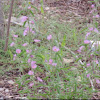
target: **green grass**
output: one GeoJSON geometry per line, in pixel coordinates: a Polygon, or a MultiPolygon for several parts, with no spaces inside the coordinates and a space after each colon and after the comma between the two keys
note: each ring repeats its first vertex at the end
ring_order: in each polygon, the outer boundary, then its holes
{"type": "MultiPolygon", "coordinates": [[[[12,44],[12,34],[16,34],[20,36],[14,40],[15,44],[13,47],[8,47],[7,55],[6,57],[6,53],[3,52],[0,56],[1,57],[0,62],[4,62],[7,61],[17,65],[13,67],[15,68],[13,69],[19,69],[19,70],[22,74],[17,77],[16,79],[16,83],[17,83],[19,88],[23,88],[19,92],[22,97],[25,93],[29,99],[41,98],[60,99],[87,99],[92,97],[94,92],[97,92],[98,92],[98,88],[94,91],[93,90],[89,80],[90,79],[86,77],[87,74],[84,68],[85,67],[87,71],[91,74],[91,80],[93,81],[94,87],[96,83],[94,79],[100,79],[99,74],[98,76],[99,72],[100,68],[99,69],[100,64],[98,64],[98,65],[91,61],[96,59],[95,58],[95,57],[91,60],[89,56],[90,56],[90,54],[87,49],[85,52],[84,50],[81,54],[77,54],[79,53],[75,51],[78,50],[80,46],[84,45],[84,41],[86,33],[89,31],[87,26],[85,25],[87,24],[82,24],[78,27],[82,26],[79,30],[75,23],[71,24],[67,22],[68,23],[59,22],[59,20],[55,17],[56,18],[51,18],[46,20],[42,18],[42,19],[35,21],[37,29],[34,29],[35,33],[35,35],[31,34],[33,33],[28,33],[28,36],[23,37],[23,27],[15,26],[11,26],[10,36],[9,41],[9,46],[11,42],[12,44]],[[84,65],[82,65],[78,62],[79,60],[80,59],[76,59],[73,63],[69,63],[65,64],[63,61],[63,58],[69,58],[74,57],[72,58],[76,57],[63,47],[67,47],[74,52],[84,61],[84,65]],[[31,65],[27,62],[29,58],[32,60],[36,61],[37,67],[36,69],[31,69],[31,65]],[[21,49],[21,53],[17,55],[16,59],[17,60],[13,61],[13,54],[16,54],[16,49],[21,49]],[[44,61],[46,60],[49,61],[49,59],[53,59],[53,62],[57,63],[57,66],[53,66],[44,61]],[[52,46],[56,46],[60,48],[60,51],[56,53],[52,50],[52,46]],[[29,77],[28,73],[29,69],[34,71],[34,75],[29,77]],[[39,43],[33,43],[33,39],[39,39],[42,41],[39,43]],[[47,39],[47,36],[52,33],[52,38],[49,42],[47,39]],[[41,77],[44,81],[42,82],[37,81],[37,77],[41,77]],[[34,82],[34,84],[32,88],[28,87],[30,82],[34,82]],[[26,49],[30,49],[33,51],[29,54],[26,53],[26,49]],[[27,42],[28,43],[28,47],[23,47],[22,44],[27,42]],[[92,64],[88,67],[85,65],[90,62],[92,64]],[[30,58],[30,55],[34,55],[34,58],[30,58]],[[59,43],[60,41],[61,45],[59,43]]],[[[13,70],[12,69],[8,63],[8,68],[2,74],[2,75],[7,71],[13,70]]],[[[1,66],[1,72],[3,71],[6,64],[5,64],[1,66]]],[[[34,17],[34,19],[39,19],[35,17],[34,17]]],[[[89,37],[92,38],[92,37],[93,36],[89,37]]]]}

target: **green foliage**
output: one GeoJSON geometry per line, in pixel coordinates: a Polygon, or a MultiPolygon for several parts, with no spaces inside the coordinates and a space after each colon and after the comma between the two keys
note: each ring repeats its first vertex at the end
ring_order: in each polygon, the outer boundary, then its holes
{"type": "MultiPolygon", "coordinates": [[[[29,3],[25,5],[23,4],[25,8],[17,14],[17,16],[24,15],[23,12],[24,13],[30,18],[23,23],[23,27],[11,26],[12,30],[10,34],[8,51],[6,53],[0,49],[0,62],[5,62],[5,58],[9,58],[8,60],[12,63],[17,65],[13,67],[20,70],[19,71],[20,73],[16,79],[16,83],[21,90],[17,92],[22,95],[27,94],[28,99],[36,99],[40,98],[47,99],[47,98],[54,99],[84,99],[91,98],[93,93],[94,93],[93,88],[89,79],[86,74],[91,74],[90,78],[92,82],[93,79],[93,85],[98,84],[94,81],[97,79],[100,79],[99,70],[100,63],[96,64],[95,60],[96,54],[91,57],[91,51],[89,45],[90,44],[85,44],[83,43],[85,38],[86,33],[90,31],[89,30],[86,25],[82,26],[82,24],[80,29],[76,28],[79,26],[72,25],[69,23],[60,23],[56,16],[54,19],[50,17],[50,19],[44,19],[44,17],[48,17],[50,15],[47,15],[44,11],[44,9],[43,0],[40,0],[41,7],[37,8],[33,5],[29,3]],[[27,35],[23,36],[23,32],[26,28],[25,27],[27,21],[29,25],[29,27],[27,33],[27,35]],[[41,10],[42,15],[42,19],[38,20],[37,16],[37,12],[40,12],[41,10]],[[29,21],[31,21],[30,17],[34,18],[34,23],[32,27],[30,27],[30,25],[29,21]],[[84,46],[84,48],[80,53],[76,50],[78,50],[80,46],[84,46]],[[58,47],[61,50],[57,51],[54,51],[53,48],[54,46],[58,47]],[[37,68],[34,68],[34,64],[32,66],[32,61],[36,61],[37,68]],[[67,62],[69,59],[72,60],[71,58],[77,58],[72,62],[67,62]],[[26,7],[30,6],[36,10],[36,11],[31,10],[26,7]],[[18,48],[22,51],[19,53],[15,52],[18,48]],[[32,75],[28,75],[30,70],[34,72],[32,75]],[[10,47],[10,43],[15,42],[14,46],[10,47]],[[17,38],[13,37],[14,34],[16,34],[20,37],[17,38]],[[49,40],[46,38],[50,35],[53,37],[49,40]],[[39,42],[35,42],[34,39],[40,40],[39,42]],[[31,28],[35,33],[30,32],[31,28]],[[78,62],[83,60],[83,64],[78,62]],[[30,83],[34,83],[34,85],[30,86],[30,83]],[[15,60],[13,60],[14,56],[16,53],[15,60]],[[23,46],[24,43],[27,43],[27,45],[23,46]],[[63,58],[66,58],[66,61],[63,60],[63,58]],[[88,63],[90,63],[90,66],[87,66],[88,63]],[[76,54],[74,55],[73,53],[72,55],[72,51],[76,54]],[[69,48],[71,49],[66,49],[65,47],[69,48]],[[75,56],[79,56],[80,57],[75,57],[75,56]],[[53,62],[51,61],[49,60],[53,60],[53,62]],[[39,77],[40,79],[37,78],[39,77]]],[[[93,27],[97,29],[99,25],[97,21],[93,22],[93,27]]],[[[92,38],[91,34],[87,39],[91,39],[92,38]]],[[[93,32],[93,35],[97,36],[96,32],[93,32]]],[[[100,47],[99,46],[98,51],[100,51],[100,47]]],[[[97,88],[96,91],[98,91],[97,88]]],[[[9,63],[8,66],[9,68],[9,63]]],[[[2,71],[4,70],[3,68],[2,71]]]]}

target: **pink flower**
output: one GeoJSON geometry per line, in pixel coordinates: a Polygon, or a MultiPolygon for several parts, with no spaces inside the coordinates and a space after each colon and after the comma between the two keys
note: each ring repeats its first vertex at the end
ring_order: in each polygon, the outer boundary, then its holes
{"type": "Polygon", "coordinates": [[[49,64],[52,64],[53,62],[53,60],[51,59],[49,59],[49,64]]]}
{"type": "Polygon", "coordinates": [[[95,27],[94,32],[99,33],[99,32],[95,27]]]}
{"type": "Polygon", "coordinates": [[[31,58],[35,57],[33,56],[35,55],[30,55],[31,58]]]}
{"type": "Polygon", "coordinates": [[[45,62],[48,62],[46,59],[45,62]]]}
{"type": "Polygon", "coordinates": [[[35,69],[37,66],[38,65],[35,64],[31,65],[31,68],[35,69]]]}
{"type": "Polygon", "coordinates": [[[82,46],[78,48],[80,49],[76,50],[80,53],[81,51],[84,47],[85,46],[82,46]]]}
{"type": "Polygon", "coordinates": [[[28,59],[28,63],[32,62],[31,61],[31,59],[28,59]]]}
{"type": "Polygon", "coordinates": [[[52,35],[48,35],[47,38],[47,40],[51,40],[52,39],[52,35]]]}
{"type": "Polygon", "coordinates": [[[36,62],[37,61],[31,61],[31,66],[33,66],[36,62]]]}
{"type": "Polygon", "coordinates": [[[21,46],[25,46],[23,47],[27,46],[27,43],[25,43],[21,46]]]}
{"type": "Polygon", "coordinates": [[[18,36],[19,35],[14,35],[12,36],[17,38],[18,36]]]}
{"type": "Polygon", "coordinates": [[[91,31],[93,31],[93,27],[92,27],[88,29],[91,31]]]}
{"type": "Polygon", "coordinates": [[[91,77],[90,76],[90,74],[87,74],[87,78],[91,77]]]}
{"type": "Polygon", "coordinates": [[[27,26],[25,30],[28,32],[29,30],[29,26],[28,28],[27,26]]]}
{"type": "Polygon", "coordinates": [[[42,40],[34,39],[35,42],[40,42],[42,40]]]}
{"type": "Polygon", "coordinates": [[[22,16],[21,18],[21,22],[23,22],[27,21],[28,17],[26,16],[22,16]]]}
{"type": "Polygon", "coordinates": [[[27,48],[26,52],[29,53],[33,52],[31,51],[33,50],[28,50],[27,48]]]}
{"type": "Polygon", "coordinates": [[[34,73],[34,72],[30,70],[28,73],[28,75],[33,75],[34,73]]]}
{"type": "Polygon", "coordinates": [[[94,63],[99,64],[99,61],[97,60],[94,61],[96,62],[94,63]]]}
{"type": "Polygon", "coordinates": [[[26,36],[27,34],[27,32],[25,30],[23,33],[23,36],[26,36]]]}
{"type": "Polygon", "coordinates": [[[21,50],[20,49],[16,49],[16,53],[19,53],[17,54],[21,53],[21,50]]]}
{"type": "Polygon", "coordinates": [[[94,10],[92,10],[88,13],[93,13],[94,10]]]}
{"type": "Polygon", "coordinates": [[[32,24],[34,24],[34,21],[31,21],[32,24]]]}
{"type": "Polygon", "coordinates": [[[95,16],[92,17],[95,18],[95,16]]]}
{"type": "Polygon", "coordinates": [[[32,32],[32,29],[30,29],[30,32],[32,32]]]}
{"type": "Polygon", "coordinates": [[[85,44],[89,44],[91,42],[88,40],[84,40],[84,41],[85,44]]]}
{"type": "Polygon", "coordinates": [[[90,63],[88,63],[87,65],[89,68],[90,64],[90,63]]]}
{"type": "Polygon", "coordinates": [[[31,87],[35,84],[33,82],[28,85],[31,87]]]}
{"type": "Polygon", "coordinates": [[[99,18],[100,16],[99,15],[94,16],[97,18],[99,18]]]}
{"type": "Polygon", "coordinates": [[[81,50],[80,49],[76,50],[80,53],[81,53],[81,50]]]}
{"type": "Polygon", "coordinates": [[[23,36],[27,35],[28,30],[29,32],[29,27],[26,27],[26,28],[23,33],[23,36]]]}
{"type": "Polygon", "coordinates": [[[95,7],[93,3],[91,6],[91,8],[94,8],[95,7]]]}
{"type": "Polygon", "coordinates": [[[59,48],[55,46],[51,49],[55,52],[58,52],[59,50],[59,48]]]}
{"type": "Polygon", "coordinates": [[[85,38],[87,38],[91,33],[90,32],[86,34],[85,38]]]}
{"type": "Polygon", "coordinates": [[[100,84],[100,82],[97,78],[96,81],[96,83],[100,84]]]}
{"type": "Polygon", "coordinates": [[[35,31],[32,31],[32,34],[35,34],[35,31]]]}
{"type": "Polygon", "coordinates": [[[17,59],[16,58],[16,54],[13,55],[13,60],[17,59]]]}
{"type": "Polygon", "coordinates": [[[37,77],[37,80],[41,82],[43,82],[43,80],[39,77],[37,77]]]}
{"type": "Polygon", "coordinates": [[[15,45],[15,43],[13,41],[10,45],[11,47],[15,45]]]}
{"type": "Polygon", "coordinates": [[[52,63],[52,66],[57,66],[57,63],[52,63]]]}
{"type": "Polygon", "coordinates": [[[29,6],[28,9],[31,9],[31,6],[29,6]]]}

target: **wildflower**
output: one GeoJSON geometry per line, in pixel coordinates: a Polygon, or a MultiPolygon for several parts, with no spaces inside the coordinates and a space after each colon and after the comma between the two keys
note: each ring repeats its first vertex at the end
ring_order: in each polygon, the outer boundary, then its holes
{"type": "Polygon", "coordinates": [[[26,29],[23,33],[23,36],[26,36],[27,34],[26,29]]]}
{"type": "Polygon", "coordinates": [[[27,43],[25,43],[21,46],[25,46],[23,47],[27,46],[27,43]]]}
{"type": "Polygon", "coordinates": [[[30,32],[32,32],[32,29],[30,29],[30,32]]]}
{"type": "Polygon", "coordinates": [[[52,35],[48,35],[47,38],[47,40],[51,40],[52,39],[52,35]]]}
{"type": "Polygon", "coordinates": [[[17,38],[18,36],[19,35],[14,35],[12,36],[17,38]]]}
{"type": "Polygon", "coordinates": [[[52,63],[52,66],[57,66],[57,63],[52,63]]]}
{"type": "Polygon", "coordinates": [[[97,18],[99,18],[100,16],[99,15],[94,16],[97,18]]]}
{"type": "Polygon", "coordinates": [[[31,87],[35,84],[33,82],[28,85],[31,87]]]}
{"type": "Polygon", "coordinates": [[[32,24],[34,24],[34,21],[31,21],[32,24]]]}
{"type": "Polygon", "coordinates": [[[84,41],[85,44],[89,44],[91,42],[88,40],[84,40],[84,41]]]}
{"type": "Polygon", "coordinates": [[[43,82],[43,80],[39,77],[37,77],[37,80],[41,82],[43,82]]]}
{"type": "Polygon", "coordinates": [[[91,33],[90,32],[86,34],[85,38],[87,38],[91,33]]]}
{"type": "Polygon", "coordinates": [[[29,30],[29,26],[28,28],[27,26],[25,30],[28,32],[29,30]]]}
{"type": "Polygon", "coordinates": [[[33,75],[34,73],[34,72],[30,70],[28,73],[28,75],[33,75]]]}
{"type": "Polygon", "coordinates": [[[32,31],[33,34],[35,34],[35,31],[32,31]]]}
{"type": "Polygon", "coordinates": [[[99,33],[99,32],[95,27],[94,32],[99,33]]]}
{"type": "Polygon", "coordinates": [[[31,9],[31,6],[29,6],[28,9],[31,9]]]}
{"type": "Polygon", "coordinates": [[[93,27],[92,27],[88,29],[91,31],[93,31],[93,27]]]}
{"type": "Polygon", "coordinates": [[[40,42],[42,40],[34,39],[35,42],[40,42]]]}
{"type": "Polygon", "coordinates": [[[49,59],[49,64],[52,64],[53,62],[53,60],[51,59],[49,59]]]}
{"type": "Polygon", "coordinates": [[[35,57],[33,56],[35,55],[30,55],[31,58],[35,57]]]}
{"type": "Polygon", "coordinates": [[[45,62],[48,62],[46,59],[45,62]]]}
{"type": "Polygon", "coordinates": [[[26,16],[22,16],[21,18],[21,22],[23,22],[27,21],[28,17],[26,16]]]}
{"type": "Polygon", "coordinates": [[[92,10],[88,13],[93,13],[94,10],[92,10]]]}
{"type": "Polygon", "coordinates": [[[33,66],[36,62],[37,61],[31,61],[31,66],[33,66]]]}
{"type": "Polygon", "coordinates": [[[15,43],[13,41],[10,45],[11,47],[15,45],[15,43]]]}
{"type": "Polygon", "coordinates": [[[90,62],[89,64],[88,62],[87,67],[90,66],[90,62]]]}
{"type": "Polygon", "coordinates": [[[28,63],[32,62],[30,61],[32,60],[28,59],[28,63]]]}
{"type": "Polygon", "coordinates": [[[38,48],[33,49],[36,51],[37,49],[38,48]]]}
{"type": "Polygon", "coordinates": [[[91,8],[94,8],[96,6],[93,4],[92,3],[91,8]]]}
{"type": "Polygon", "coordinates": [[[87,78],[91,77],[90,76],[90,74],[87,74],[87,78]]]}
{"type": "Polygon", "coordinates": [[[32,68],[34,69],[38,66],[36,64],[32,64],[31,67],[32,68]]]}
{"type": "Polygon", "coordinates": [[[16,53],[19,53],[17,54],[21,53],[21,50],[20,49],[16,49],[16,53]]]}
{"type": "Polygon", "coordinates": [[[94,63],[99,64],[99,61],[97,60],[94,61],[96,62],[94,63]]]}
{"type": "Polygon", "coordinates": [[[17,59],[16,58],[16,54],[13,55],[13,60],[17,59]]]}
{"type": "Polygon", "coordinates": [[[58,52],[59,50],[59,48],[55,46],[52,48],[53,51],[58,52]]]}
{"type": "Polygon", "coordinates": [[[78,48],[80,49],[76,50],[80,53],[81,51],[84,47],[85,46],[82,46],[78,48]]]}
{"type": "Polygon", "coordinates": [[[100,82],[97,78],[96,81],[96,83],[100,84],[100,82]]]}
{"type": "Polygon", "coordinates": [[[28,50],[27,48],[26,52],[29,53],[33,52],[31,51],[33,50],[28,50]]]}
{"type": "Polygon", "coordinates": [[[95,18],[95,16],[92,17],[95,18]]]}

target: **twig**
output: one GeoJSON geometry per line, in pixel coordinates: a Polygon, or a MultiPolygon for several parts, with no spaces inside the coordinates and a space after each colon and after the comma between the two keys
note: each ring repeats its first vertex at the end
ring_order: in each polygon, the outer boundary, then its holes
{"type": "MultiPolygon", "coordinates": [[[[78,60],[79,57],[72,51],[68,48],[64,46],[65,50],[66,49],[74,55],[75,55],[75,56],[78,60]]],[[[92,80],[91,79],[89,75],[89,78],[92,88],[93,91],[95,91],[92,80]]],[[[88,72],[84,66],[84,64],[80,59],[79,61],[81,65],[82,65],[86,72],[87,74],[88,72]]],[[[60,43],[59,43],[60,45],[62,44],[60,43]]]]}
{"type": "Polygon", "coordinates": [[[5,46],[4,51],[7,51],[8,46],[9,34],[10,24],[12,12],[14,0],[12,0],[10,6],[9,18],[8,22],[7,33],[5,46]]]}

